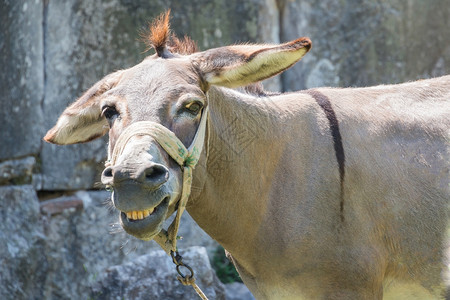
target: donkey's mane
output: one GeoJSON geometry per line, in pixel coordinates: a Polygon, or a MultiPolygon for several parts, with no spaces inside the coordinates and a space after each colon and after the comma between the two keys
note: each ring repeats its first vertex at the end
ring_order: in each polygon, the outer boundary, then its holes
{"type": "Polygon", "coordinates": [[[160,57],[166,58],[167,50],[171,53],[175,53],[183,55],[186,55],[194,53],[198,51],[198,46],[190,37],[186,36],[180,39],[175,34],[171,32],[169,20],[170,20],[170,9],[167,12],[163,13],[151,23],[149,23],[149,28],[141,34],[142,39],[147,46],[146,52],[147,51],[153,48],[160,57]]]}

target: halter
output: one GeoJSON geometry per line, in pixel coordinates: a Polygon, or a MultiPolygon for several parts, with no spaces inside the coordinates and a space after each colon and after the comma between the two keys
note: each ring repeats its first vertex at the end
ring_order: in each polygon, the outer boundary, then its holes
{"type": "Polygon", "coordinates": [[[179,164],[183,171],[183,178],[182,193],[178,205],[176,216],[167,231],[163,229],[153,238],[167,254],[177,251],[176,242],[177,244],[177,234],[180,222],[181,216],[184,211],[191,192],[192,178],[192,172],[198,162],[204,146],[205,141],[206,125],[208,114],[208,105],[203,111],[197,131],[191,145],[187,149],[174,133],[162,125],[155,122],[147,121],[141,121],[134,123],[127,127],[119,137],[114,148],[107,165],[114,165],[129,141],[134,136],[141,136],[148,135],[155,139],[160,145],[169,155],[173,159],[179,164]]]}

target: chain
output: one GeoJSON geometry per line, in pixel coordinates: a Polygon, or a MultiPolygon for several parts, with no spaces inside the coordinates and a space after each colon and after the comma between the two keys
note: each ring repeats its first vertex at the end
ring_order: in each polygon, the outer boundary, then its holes
{"type": "Polygon", "coordinates": [[[208,299],[201,289],[198,286],[195,282],[194,272],[192,268],[188,265],[183,263],[183,258],[179,253],[178,251],[172,251],[170,252],[172,259],[173,263],[176,265],[176,269],[179,275],[177,278],[183,285],[191,285],[196,292],[202,300],[208,300],[208,299]],[[187,269],[190,273],[189,275],[185,275],[179,268],[183,267],[187,269]]]}

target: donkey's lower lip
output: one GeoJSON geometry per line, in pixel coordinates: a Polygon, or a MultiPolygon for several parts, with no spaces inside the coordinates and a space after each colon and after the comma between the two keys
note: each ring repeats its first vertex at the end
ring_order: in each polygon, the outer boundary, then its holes
{"type": "MultiPolygon", "coordinates": [[[[120,218],[121,224],[124,229],[127,233],[136,237],[143,240],[151,240],[161,230],[163,222],[167,213],[169,204],[169,197],[165,197],[153,210],[151,214],[141,219],[139,217],[139,212],[143,213],[146,211],[135,211],[131,212],[131,218],[127,218],[127,213],[121,211],[120,218]],[[135,212],[137,215],[133,216],[135,212]],[[133,217],[137,216],[137,218],[133,217]]],[[[130,213],[128,211],[128,216],[130,213]]],[[[150,210],[147,210],[148,213],[150,210]]]]}

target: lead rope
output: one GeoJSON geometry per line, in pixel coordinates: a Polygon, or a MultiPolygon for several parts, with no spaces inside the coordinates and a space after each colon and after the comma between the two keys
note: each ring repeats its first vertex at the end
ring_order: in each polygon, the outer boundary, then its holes
{"type": "Polygon", "coordinates": [[[184,145],[176,136],[174,133],[162,125],[154,122],[146,121],[142,121],[134,123],[127,127],[119,137],[112,153],[111,152],[106,166],[114,166],[119,156],[123,152],[128,141],[134,136],[139,136],[148,135],[154,138],[169,155],[179,164],[183,171],[183,180],[182,193],[179,201],[176,215],[173,221],[170,225],[167,231],[163,229],[156,235],[154,239],[167,254],[171,256],[174,264],[179,275],[177,278],[183,285],[191,285],[202,300],[207,300],[206,296],[196,284],[193,270],[187,265],[182,262],[182,257],[177,250],[177,235],[181,217],[186,207],[187,202],[191,192],[192,180],[192,173],[199,159],[202,152],[205,141],[206,122],[208,117],[208,107],[206,107],[203,112],[200,123],[193,141],[188,150],[184,145]],[[191,271],[191,275],[185,275],[180,271],[180,267],[184,267],[191,271]]]}
{"type": "Polygon", "coordinates": [[[173,262],[176,266],[176,269],[179,275],[177,278],[183,285],[191,285],[198,295],[202,300],[208,300],[208,299],[201,289],[198,286],[195,282],[194,272],[192,268],[188,265],[184,264],[182,260],[183,259],[181,255],[180,255],[177,250],[176,252],[171,251],[171,255],[173,262]],[[186,275],[181,272],[180,267],[184,267],[188,269],[190,271],[190,275],[186,275]]]}

